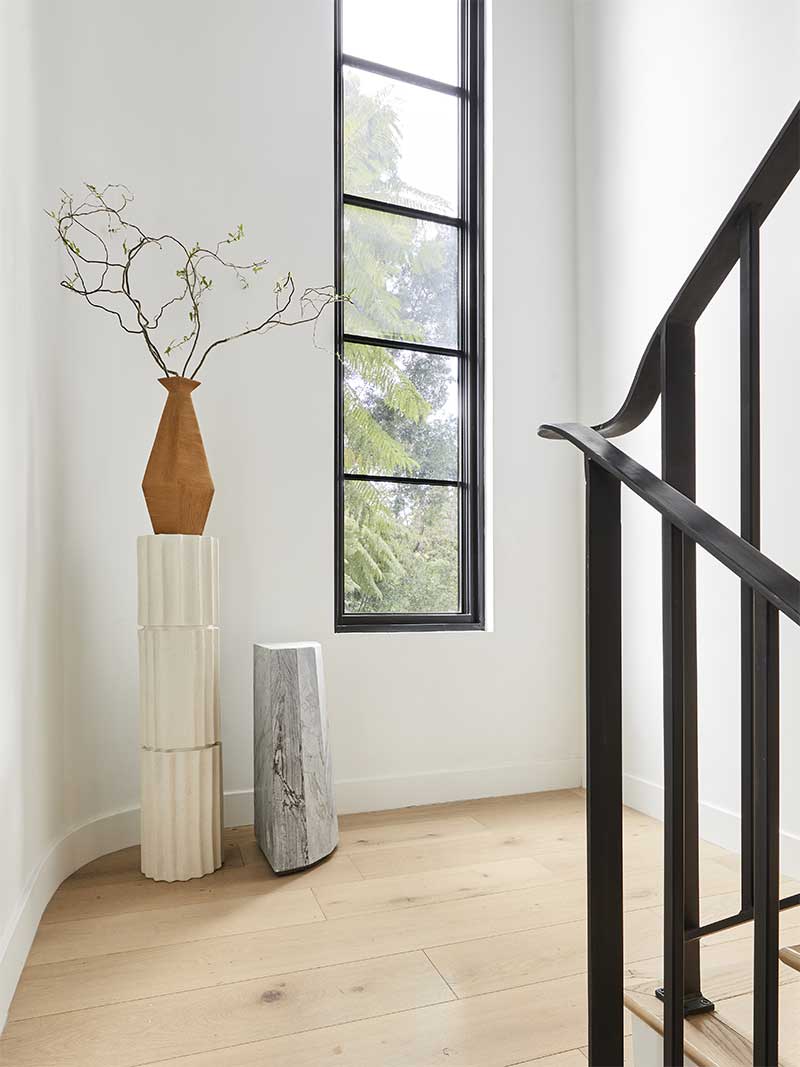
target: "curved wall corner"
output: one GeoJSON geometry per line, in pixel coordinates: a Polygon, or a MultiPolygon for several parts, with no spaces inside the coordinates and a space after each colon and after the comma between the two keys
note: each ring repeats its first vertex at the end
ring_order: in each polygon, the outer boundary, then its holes
{"type": "MultiPolygon", "coordinates": [[[[69,830],[48,850],[30,877],[22,892],[17,908],[7,925],[6,933],[0,944],[0,1033],[5,1024],[10,1004],[42,916],[53,895],[64,880],[87,863],[108,853],[140,844],[140,808],[133,807],[93,819],[69,830]]],[[[246,790],[225,794],[224,803],[227,826],[250,825],[253,820],[252,791],[246,790]]]]}

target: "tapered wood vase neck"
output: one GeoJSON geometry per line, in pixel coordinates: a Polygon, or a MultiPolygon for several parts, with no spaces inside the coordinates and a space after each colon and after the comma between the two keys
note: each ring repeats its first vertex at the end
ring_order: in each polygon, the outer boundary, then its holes
{"type": "Polygon", "coordinates": [[[193,379],[180,376],[169,376],[158,380],[169,393],[175,393],[181,395],[188,395],[196,389],[201,383],[193,379]]]}
{"type": "Polygon", "coordinates": [[[198,381],[183,377],[172,376],[159,379],[168,394],[142,483],[142,488],[155,534],[202,534],[214,493],[214,487],[191,394],[200,385],[198,381]]]}

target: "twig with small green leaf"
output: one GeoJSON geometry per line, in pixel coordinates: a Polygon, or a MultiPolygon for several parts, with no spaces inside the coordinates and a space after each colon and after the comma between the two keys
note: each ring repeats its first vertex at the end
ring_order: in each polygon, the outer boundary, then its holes
{"type": "Polygon", "coordinates": [[[314,329],[326,307],[344,298],[331,286],[306,288],[299,296],[291,272],[274,284],[274,309],[258,323],[201,346],[203,302],[214,286],[214,272],[232,272],[243,289],[268,265],[266,258],[243,263],[232,261],[225,249],[242,241],[246,233],[241,223],[211,249],[196,242],[190,246],[171,234],[149,235],[125,214],[134,198],[127,186],[112,183],[101,189],[85,182],[85,192],[79,200],[64,190],[57,210],[47,211],[70,261],[71,271],[60,283],[63,288],[85,299],[88,304],[115,317],[124,332],[141,336],[149,353],[164,375],[195,378],[211,351],[233,340],[264,333],[276,327],[314,323],[314,329]],[[145,310],[142,298],[137,296],[132,274],[142,252],[151,246],[163,251],[168,246],[178,251],[177,290],[155,309],[145,310]],[[186,327],[164,345],[157,331],[166,327],[165,312],[187,303],[186,327]]]}

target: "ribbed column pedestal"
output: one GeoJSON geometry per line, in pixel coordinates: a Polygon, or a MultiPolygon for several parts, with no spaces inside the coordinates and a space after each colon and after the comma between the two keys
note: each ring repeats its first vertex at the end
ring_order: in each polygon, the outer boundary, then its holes
{"type": "Polygon", "coordinates": [[[142,873],[156,880],[174,881],[200,877],[222,866],[222,780],[219,701],[218,550],[216,538],[190,535],[147,535],[138,538],[140,703],[142,747],[141,854],[142,873]]]}

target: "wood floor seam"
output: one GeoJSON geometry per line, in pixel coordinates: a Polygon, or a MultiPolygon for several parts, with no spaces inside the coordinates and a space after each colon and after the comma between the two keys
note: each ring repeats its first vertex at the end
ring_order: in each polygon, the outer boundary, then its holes
{"type": "MultiPolygon", "coordinates": [[[[142,1061],[132,1067],[151,1067],[160,1063],[173,1062],[194,1058],[197,1053],[190,1053],[177,1057],[164,1057],[154,1060],[142,1061]]],[[[387,1012],[380,1015],[366,1017],[362,1019],[354,1020],[352,1022],[366,1022],[376,1018],[397,1016],[421,1010],[417,1008],[408,1008],[392,1012],[387,1012]]],[[[302,1030],[295,1031],[290,1034],[280,1036],[285,1037],[322,1032],[343,1024],[330,1024],[325,1026],[313,1027],[302,1030]]],[[[262,1044],[264,1039],[257,1039],[226,1046],[212,1051],[222,1052],[232,1049],[241,1049],[251,1045],[262,1044]]],[[[447,1003],[446,1000],[438,1003],[447,1003]]]]}
{"type": "MultiPolygon", "coordinates": [[[[115,917],[127,915],[135,915],[151,913],[155,913],[164,909],[150,908],[129,910],[113,913],[115,917]]],[[[40,921],[40,926],[57,926],[72,922],[79,921],[74,918],[47,920],[43,917],[40,921]]],[[[191,902],[199,906],[205,904],[212,904],[218,901],[208,901],[198,900],[191,902]]],[[[302,892],[302,890],[285,889],[277,892],[281,893],[302,892]]],[[[243,899],[250,896],[258,896],[257,892],[252,894],[242,894],[243,899]]],[[[107,917],[106,913],[93,917],[100,918],[107,917]]],[[[234,897],[229,899],[236,899],[235,895],[234,897]]]]}
{"type": "Polygon", "coordinates": [[[449,988],[455,999],[462,999],[452,986],[446,977],[431,958],[427,950],[423,949],[423,952],[431,965],[439,975],[442,980],[447,986],[449,988]]]}
{"type": "Polygon", "coordinates": [[[582,1053],[581,1047],[577,1046],[576,1047],[562,1050],[553,1054],[548,1053],[544,1056],[532,1059],[520,1060],[515,1060],[502,1066],[504,1067],[527,1067],[527,1065],[534,1065],[549,1059],[571,1053],[582,1053]]]}
{"type": "MultiPolygon", "coordinates": [[[[318,918],[298,923],[287,923],[277,927],[254,927],[247,931],[236,935],[217,935],[209,937],[200,937],[176,941],[164,942],[162,947],[173,947],[197,944],[201,944],[224,940],[226,936],[245,936],[249,934],[265,933],[278,929],[298,929],[304,926],[319,926],[330,920],[323,914],[318,918]]],[[[50,967],[63,963],[78,963],[83,960],[94,960],[129,955],[136,952],[145,952],[150,951],[150,947],[142,947],[117,950],[92,956],[83,956],[65,957],[55,961],[32,962],[26,965],[26,970],[50,967]]]]}
{"type": "MultiPolygon", "coordinates": [[[[434,1001],[429,1004],[390,1011],[362,1017],[349,1021],[353,1023],[367,1022],[374,1019],[394,1017],[419,1011],[427,1007],[435,1007],[455,1002],[446,999],[439,1001],[434,1001]]],[[[276,1035],[280,1037],[290,1037],[319,1032],[331,1029],[336,1026],[347,1024],[334,1023],[297,1030],[287,1034],[276,1035]]],[[[198,1054],[189,1053],[178,1057],[164,1057],[154,1060],[141,1061],[131,1067],[150,1067],[155,1064],[189,1058],[198,1054]]],[[[270,1038],[235,1043],[209,1051],[218,1052],[223,1052],[229,1049],[243,1048],[249,1045],[257,1045],[270,1038]]]]}
{"type": "MultiPolygon", "coordinates": [[[[449,984],[430,960],[424,948],[417,949],[404,949],[373,956],[358,957],[341,962],[322,964],[299,969],[250,975],[247,978],[213,982],[206,985],[182,988],[127,998],[123,1000],[109,1001],[88,1006],[23,1016],[9,1016],[7,1028],[16,1023],[29,1022],[39,1019],[48,1019],[60,1016],[72,1016],[105,1008],[138,1003],[148,1000],[159,1000],[184,994],[199,993],[213,989],[229,988],[257,981],[269,981],[314,973],[341,967],[381,961],[416,954],[424,955],[444,983],[450,988],[449,984]]],[[[0,1058],[0,1067],[6,1066],[0,1058]]]]}

